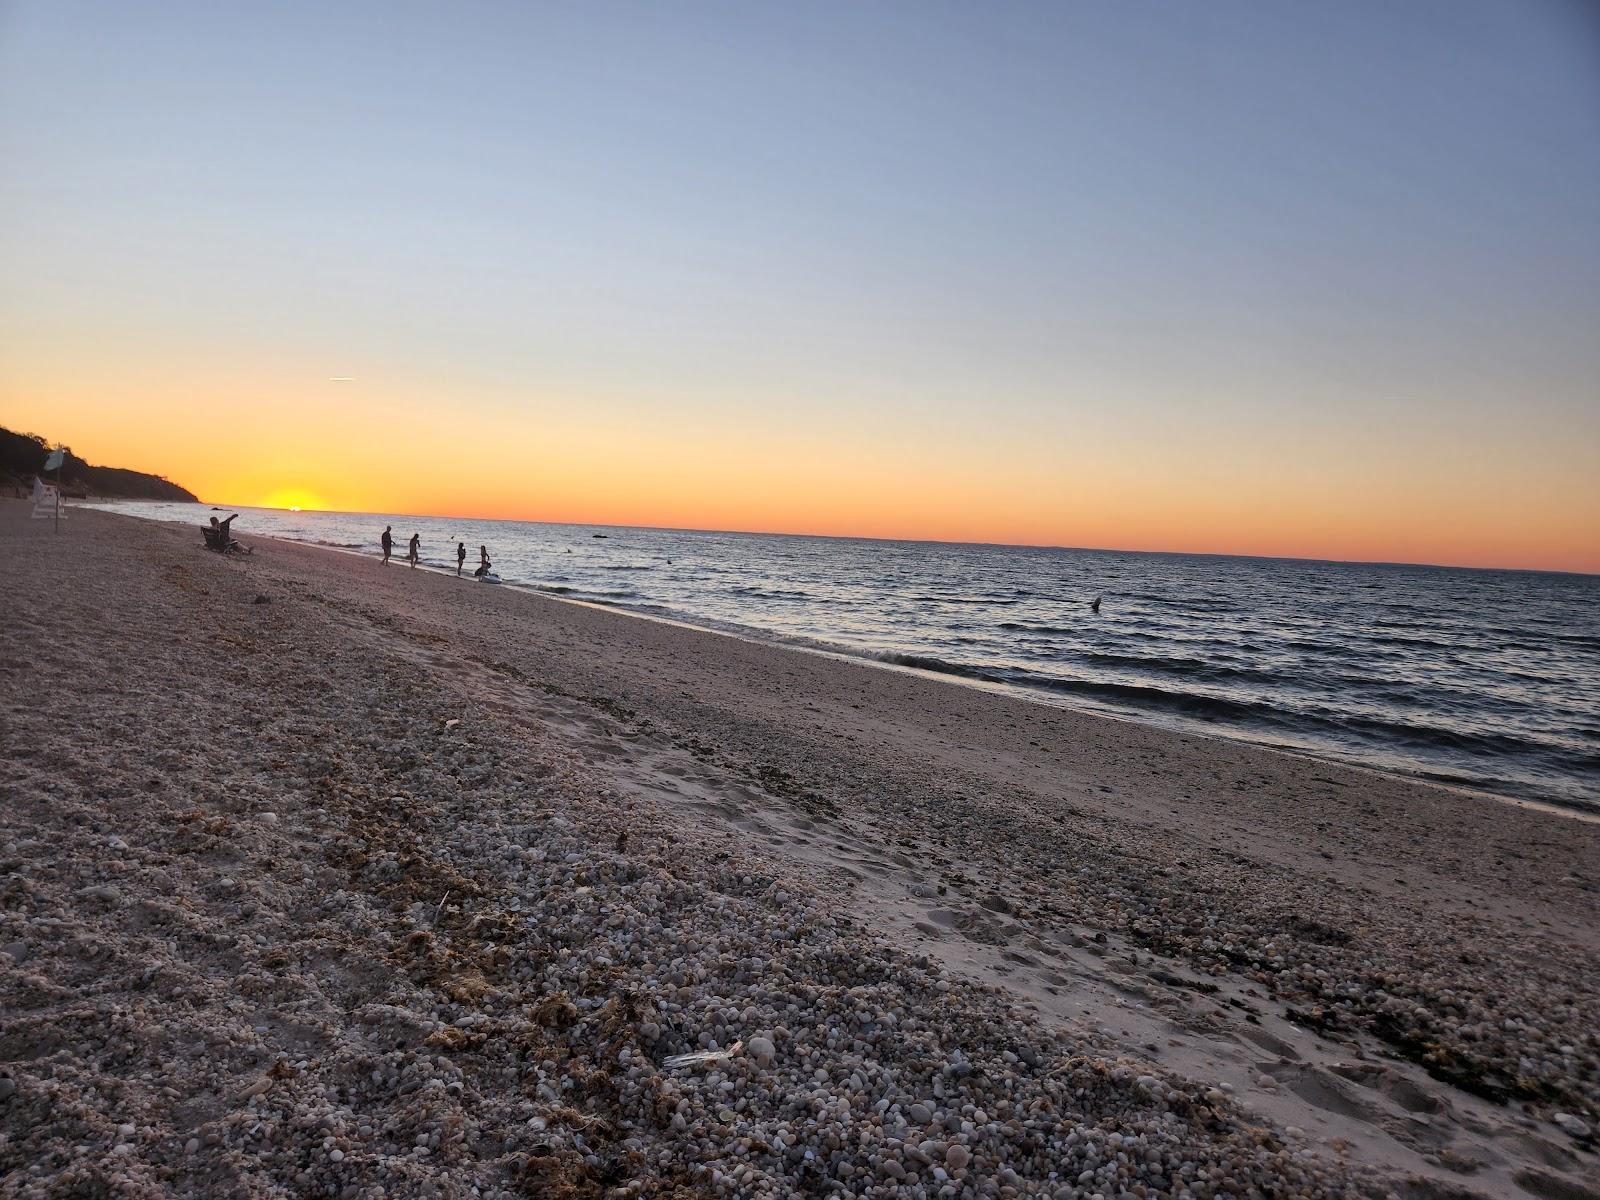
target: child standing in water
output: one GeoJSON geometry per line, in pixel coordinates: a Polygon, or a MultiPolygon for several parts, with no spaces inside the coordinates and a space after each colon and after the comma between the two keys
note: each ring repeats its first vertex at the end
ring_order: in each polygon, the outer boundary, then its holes
{"type": "Polygon", "coordinates": [[[420,535],[415,531],[409,541],[408,548],[408,561],[413,569],[418,564],[420,547],[420,535]]]}
{"type": "Polygon", "coordinates": [[[456,554],[457,560],[457,575],[460,576],[467,556],[467,552],[464,543],[459,541],[456,554]]]}

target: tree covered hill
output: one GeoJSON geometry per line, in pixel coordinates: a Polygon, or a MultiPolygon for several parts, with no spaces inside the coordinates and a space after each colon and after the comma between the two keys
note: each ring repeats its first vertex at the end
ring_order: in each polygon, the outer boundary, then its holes
{"type": "MultiPolygon", "coordinates": [[[[59,475],[66,494],[84,494],[103,498],[198,502],[195,495],[161,476],[120,468],[91,465],[68,450],[59,475]]],[[[0,427],[0,487],[28,488],[34,475],[41,472],[51,446],[38,435],[16,432],[0,427]]]]}

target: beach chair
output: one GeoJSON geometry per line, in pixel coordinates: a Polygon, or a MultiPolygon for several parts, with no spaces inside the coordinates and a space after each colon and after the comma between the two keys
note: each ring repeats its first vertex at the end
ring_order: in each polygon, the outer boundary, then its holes
{"type": "Polygon", "coordinates": [[[222,554],[236,553],[253,554],[254,547],[247,547],[231,537],[226,528],[202,526],[206,549],[222,554]]]}

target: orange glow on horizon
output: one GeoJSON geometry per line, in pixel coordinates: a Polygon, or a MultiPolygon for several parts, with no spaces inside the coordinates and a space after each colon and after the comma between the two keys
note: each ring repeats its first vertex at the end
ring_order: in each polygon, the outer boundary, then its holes
{"type": "Polygon", "coordinates": [[[63,440],[90,462],[160,473],[214,504],[604,524],[1600,572],[1600,481],[1595,448],[1581,439],[1517,445],[1514,432],[1458,440],[1418,458],[1394,439],[1333,428],[1315,444],[1293,433],[1217,428],[1205,420],[1175,430],[1119,427],[1090,408],[1072,413],[1068,432],[1029,436],[973,421],[966,428],[923,428],[887,419],[843,433],[824,424],[801,427],[777,403],[708,414],[691,401],[608,407],[584,396],[493,397],[465,413],[442,389],[402,380],[304,383],[307,372],[246,371],[221,362],[202,376],[180,375],[158,362],[133,371],[125,361],[117,369],[84,367],[71,386],[42,387],[56,372],[43,363],[28,377],[0,380],[11,398],[0,424],[63,440]],[[230,395],[226,403],[198,402],[195,395],[230,395]]]}
{"type": "Polygon", "coordinates": [[[534,437],[494,439],[494,455],[480,455],[442,435],[420,435],[409,449],[319,436],[314,456],[296,430],[277,432],[265,421],[223,451],[181,425],[99,420],[80,428],[40,412],[14,424],[59,434],[89,461],[162,473],[209,503],[277,508],[951,541],[1600,572],[1600,508],[1593,497],[1554,485],[1509,505],[1505,492],[1444,491],[1437,479],[1397,478],[1370,481],[1360,494],[1339,493],[1317,479],[1298,483],[1289,473],[1226,481],[1173,478],[1170,468],[1131,470],[1102,461],[1023,461],[1007,472],[980,458],[954,464],[904,450],[888,457],[861,445],[834,450],[798,439],[778,448],[711,433],[668,439],[638,432],[581,442],[534,437]]]}
{"type": "Polygon", "coordinates": [[[246,504],[254,507],[271,508],[295,511],[308,511],[327,510],[331,507],[313,492],[301,487],[282,487],[259,499],[248,499],[236,496],[229,496],[230,503],[246,504]]]}

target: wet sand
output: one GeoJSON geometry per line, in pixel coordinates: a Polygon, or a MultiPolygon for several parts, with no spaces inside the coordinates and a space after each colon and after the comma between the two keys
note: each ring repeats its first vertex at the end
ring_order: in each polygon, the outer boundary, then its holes
{"type": "Polygon", "coordinates": [[[367,1194],[433,1186],[436,1194],[790,1195],[1213,1194],[1232,1192],[1599,1195],[1593,1134],[1600,1109],[1600,826],[1459,791],[1025,702],[932,677],[813,655],[283,542],[228,562],[200,551],[198,532],[80,510],[59,540],[4,504],[6,722],[0,869],[0,1187],[27,1196],[90,1180],[122,1194],[367,1194]],[[705,1034],[732,1058],[667,1069],[705,1034]]]}

